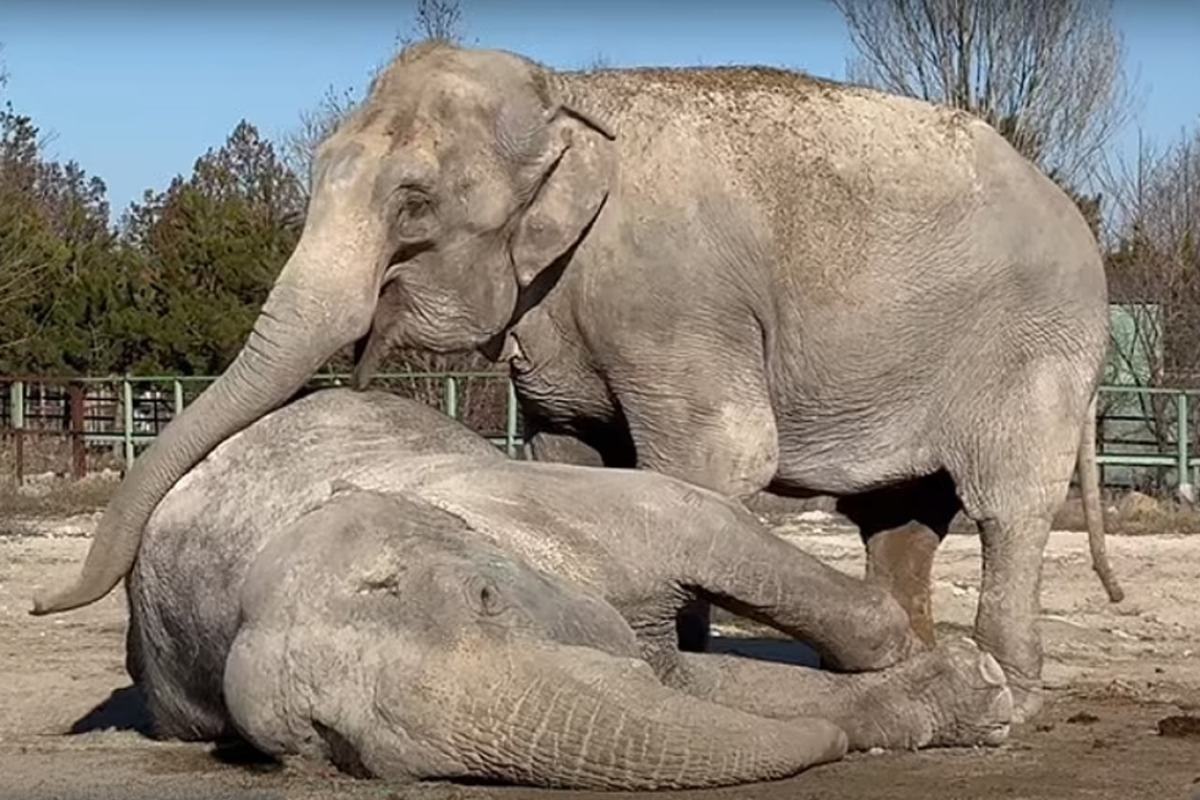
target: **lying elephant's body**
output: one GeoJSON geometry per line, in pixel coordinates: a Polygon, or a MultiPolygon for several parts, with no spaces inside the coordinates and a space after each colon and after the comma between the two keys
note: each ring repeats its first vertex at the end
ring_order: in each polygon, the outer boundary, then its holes
{"type": "MultiPolygon", "coordinates": [[[[902,585],[907,548],[886,545],[911,520],[936,542],[960,507],[981,527],[984,561],[976,634],[1010,674],[1021,713],[1039,705],[1041,653],[1036,627],[1042,555],[1053,513],[1065,497],[1108,343],[1107,287],[1097,243],[1072,200],[985,123],[959,111],[773,69],[612,70],[563,75],[508,53],[432,44],[406,50],[376,82],[367,100],[321,147],[304,231],[241,353],[222,377],[168,427],[130,473],[102,520],[78,584],[36,602],[42,613],[89,603],[112,588],[133,563],[142,526],[173,483],[221,441],[288,399],[333,353],[358,341],[361,378],[388,343],[443,352],[474,348],[511,361],[523,409],[544,435],[562,434],[592,449],[607,465],[657,470],[735,497],[762,489],[841,496],[843,509],[873,541],[871,568],[892,582],[920,630],[931,637],[928,560],[902,585]]],[[[1091,528],[1100,531],[1094,460],[1085,458],[1082,483],[1091,528]]]]}
{"type": "Polygon", "coordinates": [[[733,502],[658,474],[511,462],[476,435],[429,408],[387,395],[333,390],[306,397],[268,416],[224,444],[176,485],[154,514],[130,581],[129,662],[163,734],[196,740],[242,735],[267,752],[322,754],[346,768],[395,778],[474,777],[553,785],[628,787],[701,786],[779,777],[860,747],[992,743],[1004,738],[1012,701],[995,660],[973,649],[921,651],[899,606],[883,593],[820,564],[769,534],[733,502]],[[891,667],[880,672],[841,676],[708,654],[680,654],[675,647],[674,617],[691,600],[700,595],[812,640],[831,659],[853,667],[891,667]]]}

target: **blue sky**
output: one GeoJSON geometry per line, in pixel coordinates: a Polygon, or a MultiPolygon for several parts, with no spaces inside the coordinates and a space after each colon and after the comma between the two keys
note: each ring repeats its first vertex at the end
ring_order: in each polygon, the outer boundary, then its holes
{"type": "MultiPolygon", "coordinates": [[[[295,125],[299,111],[314,104],[327,87],[363,86],[372,67],[389,56],[396,34],[410,19],[412,3],[369,0],[267,2],[260,0],[154,4],[132,0],[6,0],[0,10],[0,54],[12,77],[0,95],[56,137],[49,148],[54,158],[73,159],[106,181],[115,214],[149,188],[162,189],[176,173],[189,174],[194,160],[208,148],[219,145],[243,116],[272,137],[295,125]]],[[[468,42],[514,50],[555,66],[578,67],[601,55],[612,64],[766,63],[798,68],[821,76],[842,77],[850,48],[840,14],[824,0],[740,0],[721,4],[710,0],[620,0],[574,5],[568,0],[462,0],[468,42]]],[[[1139,115],[1117,144],[1121,153],[1133,154],[1139,128],[1150,138],[1164,142],[1200,122],[1200,3],[1196,0],[1117,0],[1117,22],[1126,38],[1130,68],[1142,89],[1139,115]]]]}

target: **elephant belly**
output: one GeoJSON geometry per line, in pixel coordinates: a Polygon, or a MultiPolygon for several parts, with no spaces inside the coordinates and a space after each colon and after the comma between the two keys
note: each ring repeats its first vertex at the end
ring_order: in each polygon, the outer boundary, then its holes
{"type": "Polygon", "coordinates": [[[795,417],[782,419],[779,424],[779,464],[771,489],[780,493],[803,494],[850,495],[934,473],[943,466],[935,449],[935,439],[917,425],[905,423],[906,414],[884,414],[877,421],[852,423],[829,417],[817,416],[801,421],[795,417]]]}

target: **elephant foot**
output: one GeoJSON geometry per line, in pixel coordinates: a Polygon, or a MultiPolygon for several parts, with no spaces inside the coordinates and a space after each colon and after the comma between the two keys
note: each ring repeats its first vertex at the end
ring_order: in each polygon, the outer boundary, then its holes
{"type": "Polygon", "coordinates": [[[996,746],[1007,740],[1013,715],[1013,697],[999,663],[970,640],[944,642],[881,673],[855,676],[865,687],[858,696],[849,720],[837,720],[848,733],[851,748],[858,751],[878,747],[889,749],[915,749],[927,747],[996,746]]]}
{"type": "Polygon", "coordinates": [[[1044,692],[1040,681],[1027,682],[1020,679],[1016,676],[1009,674],[1009,685],[1013,700],[1013,706],[1012,723],[1019,724],[1030,722],[1040,714],[1044,704],[1044,692]]]}

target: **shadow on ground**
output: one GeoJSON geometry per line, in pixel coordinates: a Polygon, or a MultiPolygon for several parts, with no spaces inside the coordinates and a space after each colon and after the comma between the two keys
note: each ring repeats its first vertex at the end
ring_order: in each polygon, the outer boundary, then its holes
{"type": "Polygon", "coordinates": [[[715,636],[710,639],[709,650],[715,653],[721,653],[798,666],[820,668],[820,658],[816,651],[800,641],[763,637],[715,636]]]}
{"type": "Polygon", "coordinates": [[[114,690],[109,697],[73,723],[69,730],[69,734],[81,734],[105,730],[134,731],[144,736],[153,737],[153,730],[151,717],[143,694],[135,684],[114,690]]]}

